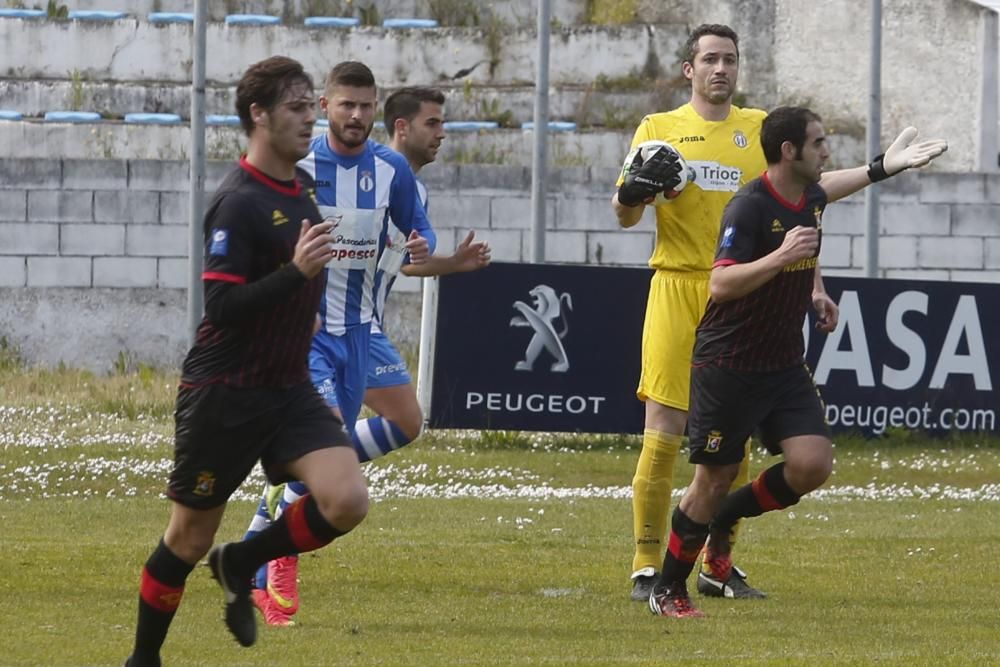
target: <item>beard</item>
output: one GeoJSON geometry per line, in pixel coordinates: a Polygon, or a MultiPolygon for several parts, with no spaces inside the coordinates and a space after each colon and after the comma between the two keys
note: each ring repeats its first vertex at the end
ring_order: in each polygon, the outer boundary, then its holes
{"type": "Polygon", "coordinates": [[[367,140],[373,128],[374,122],[363,128],[354,127],[348,128],[339,128],[332,123],[328,126],[330,131],[338,141],[349,148],[356,148],[364,144],[367,140]],[[346,137],[347,129],[353,130],[362,129],[364,130],[360,140],[346,137]]]}

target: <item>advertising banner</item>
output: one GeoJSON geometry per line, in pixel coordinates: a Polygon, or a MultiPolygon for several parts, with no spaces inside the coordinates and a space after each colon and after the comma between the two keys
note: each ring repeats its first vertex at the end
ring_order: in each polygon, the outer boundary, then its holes
{"type": "MultiPolygon", "coordinates": [[[[431,427],[603,433],[642,433],[644,405],[634,397],[640,368],[642,326],[651,270],[634,268],[494,263],[484,271],[440,278],[430,418],[431,427]]],[[[915,430],[938,436],[955,431],[999,433],[996,415],[1000,399],[992,378],[1000,363],[1000,285],[990,284],[826,277],[827,290],[840,307],[840,325],[829,335],[815,332],[811,318],[803,327],[809,364],[826,403],[827,417],[835,433],[858,432],[872,437],[893,430],[915,430]]]]}

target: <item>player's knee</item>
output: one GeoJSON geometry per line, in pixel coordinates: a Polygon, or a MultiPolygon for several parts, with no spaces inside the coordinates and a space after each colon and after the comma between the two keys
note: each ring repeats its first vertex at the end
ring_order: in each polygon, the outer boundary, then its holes
{"type": "Polygon", "coordinates": [[[832,456],[826,456],[818,454],[792,463],[789,478],[797,480],[792,486],[800,495],[816,489],[823,485],[831,475],[833,466],[832,456]]]}
{"type": "Polygon", "coordinates": [[[422,412],[418,408],[415,412],[408,414],[405,418],[401,419],[398,425],[407,438],[408,442],[412,442],[420,436],[423,430],[424,421],[422,412]]]}
{"type": "Polygon", "coordinates": [[[339,486],[335,490],[316,498],[317,505],[325,520],[331,525],[343,532],[350,531],[362,522],[368,513],[369,503],[368,489],[362,480],[360,483],[339,486]]]}

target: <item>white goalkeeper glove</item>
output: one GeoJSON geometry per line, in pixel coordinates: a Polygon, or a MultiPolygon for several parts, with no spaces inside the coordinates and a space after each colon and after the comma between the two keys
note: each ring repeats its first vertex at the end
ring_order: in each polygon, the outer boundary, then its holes
{"type": "Polygon", "coordinates": [[[904,129],[890,145],[884,154],[878,156],[869,164],[868,175],[872,183],[879,182],[910,168],[916,168],[924,166],[947,150],[947,140],[937,139],[912,143],[918,132],[913,126],[904,129]]]}

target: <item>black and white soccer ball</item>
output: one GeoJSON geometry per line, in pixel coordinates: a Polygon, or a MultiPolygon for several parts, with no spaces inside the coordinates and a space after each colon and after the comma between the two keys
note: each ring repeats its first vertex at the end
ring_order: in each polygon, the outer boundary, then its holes
{"type": "Polygon", "coordinates": [[[663,204],[677,197],[687,185],[695,180],[695,170],[689,166],[679,151],[666,141],[658,140],[649,140],[640,143],[631,150],[626,157],[623,166],[623,175],[625,175],[633,168],[632,163],[637,153],[641,155],[643,163],[659,150],[664,149],[673,153],[681,166],[680,175],[682,180],[675,188],[665,193],[658,193],[654,200],[654,204],[663,204]]]}

